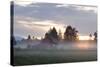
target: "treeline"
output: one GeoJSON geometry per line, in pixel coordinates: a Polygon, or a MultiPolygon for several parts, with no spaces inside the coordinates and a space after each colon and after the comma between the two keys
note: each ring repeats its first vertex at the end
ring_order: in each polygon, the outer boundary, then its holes
{"type": "MultiPolygon", "coordinates": [[[[60,32],[62,31],[60,29],[58,33],[55,27],[51,28],[50,29],[47,33],[46,31],[44,38],[42,38],[43,40],[56,41],[61,41],[59,40],[68,41],[75,41],[79,40],[79,39],[78,35],[79,37],[78,33],[79,33],[77,29],[69,25],[66,27],[66,28],[64,33],[60,32]]],[[[94,34],[91,34],[89,35],[91,39],[92,36],[94,36],[94,40],[97,40],[97,32],[94,32],[94,34]]],[[[27,40],[36,39],[33,35],[31,38],[31,35],[28,35],[27,39],[29,39],[27,40]]]]}
{"type": "MultiPolygon", "coordinates": [[[[60,29],[58,33],[55,27],[51,28],[53,29],[49,28],[51,29],[47,32],[45,34],[44,38],[40,39],[44,42],[44,41],[47,42],[57,44],[58,42],[62,40],[65,41],[75,41],[79,40],[78,36],[78,32],[79,33],[77,29],[69,25],[70,26],[67,26],[64,33],[60,32],[62,31],[60,29]]],[[[31,35],[28,35],[27,40],[31,40],[34,39],[37,40],[35,39],[39,40],[33,36],[31,38],[31,35]]],[[[14,36],[11,37],[11,42],[13,42],[13,44],[16,44],[16,40],[14,36]]],[[[97,32],[94,32],[93,37],[94,35],[94,41],[97,41],[97,32]]],[[[92,37],[92,34],[88,35],[91,37],[92,37]]]]}
{"type": "MultiPolygon", "coordinates": [[[[67,26],[64,33],[60,32],[62,31],[60,29],[58,33],[55,27],[54,27],[47,32],[45,34],[44,38],[40,39],[43,41],[50,43],[54,43],[55,44],[62,40],[65,41],[75,41],[79,40],[78,36],[78,32],[79,33],[77,29],[69,25],[70,26],[67,26]]],[[[33,36],[29,35],[28,35],[27,40],[29,40],[36,39],[34,40],[38,39],[33,36]]],[[[94,32],[93,37],[94,35],[94,41],[97,41],[97,32],[94,32]]],[[[13,40],[13,44],[16,44],[16,40],[14,36],[10,39],[13,40]]],[[[92,34],[88,35],[91,37],[92,37],[92,34]]]]}
{"type": "MultiPolygon", "coordinates": [[[[51,28],[50,29],[47,33],[46,31],[44,38],[40,38],[44,40],[58,41],[62,40],[65,41],[75,41],[79,40],[79,36],[78,38],[79,34],[78,36],[79,33],[77,29],[69,25],[66,27],[66,28],[64,33],[60,32],[62,31],[60,29],[58,33],[55,27],[51,28]]],[[[94,36],[94,40],[98,41],[97,40],[97,32],[94,32],[94,34],[90,34],[89,37],[92,38],[90,37],[94,36]]],[[[34,37],[35,36],[28,35],[27,38],[27,40],[38,39],[34,37]]],[[[15,37],[11,38],[14,40],[15,40],[15,37]]]]}
{"type": "Polygon", "coordinates": [[[78,40],[78,32],[75,27],[74,29],[73,27],[69,25],[69,26],[66,27],[64,34],[62,34],[60,30],[58,33],[55,27],[54,27],[48,31],[45,35],[45,38],[43,39],[51,41],[51,42],[55,41],[53,42],[59,41],[63,39],[65,41],[74,41],[78,40]],[[62,35],[63,35],[63,36],[62,37],[62,35]]]}
{"type": "MultiPolygon", "coordinates": [[[[47,40],[51,42],[57,42],[61,40],[63,40],[63,41],[76,41],[80,39],[78,38],[78,34],[79,33],[77,29],[69,25],[69,26],[66,27],[65,32],[63,34],[61,34],[60,30],[58,33],[55,27],[54,27],[48,31],[47,33],[45,33],[45,37],[44,37],[44,40],[47,40]],[[62,35],[63,35],[63,36],[62,35]],[[63,38],[62,38],[63,37],[63,38]]],[[[93,36],[94,35],[94,40],[97,40],[97,32],[94,32],[93,36]]],[[[92,37],[92,33],[90,37],[92,37]]]]}

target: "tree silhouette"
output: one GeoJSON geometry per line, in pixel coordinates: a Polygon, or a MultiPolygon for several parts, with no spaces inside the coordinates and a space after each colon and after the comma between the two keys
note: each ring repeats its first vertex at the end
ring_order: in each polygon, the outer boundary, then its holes
{"type": "Polygon", "coordinates": [[[48,31],[45,35],[45,38],[43,39],[45,39],[52,43],[56,44],[58,40],[58,37],[57,32],[55,27],[54,27],[48,31]]]}
{"type": "Polygon", "coordinates": [[[32,35],[32,39],[35,39],[34,35],[33,37],[32,35]]]}
{"type": "Polygon", "coordinates": [[[91,41],[92,35],[92,34],[89,34],[90,39],[91,41]]]}
{"type": "Polygon", "coordinates": [[[97,40],[97,32],[94,32],[94,40],[97,40]]]}
{"type": "Polygon", "coordinates": [[[49,39],[49,34],[47,32],[45,35],[45,39],[49,39]]]}
{"type": "Polygon", "coordinates": [[[78,31],[74,28],[71,28],[73,27],[69,25],[68,27],[67,25],[67,27],[64,34],[64,39],[69,41],[76,40],[77,40],[77,38],[78,34],[77,36],[78,31]]]}
{"type": "Polygon", "coordinates": [[[64,39],[67,40],[72,40],[71,35],[72,37],[72,27],[71,26],[67,26],[67,27],[64,34],[64,39]]]}
{"type": "Polygon", "coordinates": [[[54,26],[50,33],[51,37],[55,39],[58,39],[57,31],[56,30],[54,26]]]}
{"type": "Polygon", "coordinates": [[[75,27],[74,29],[73,27],[72,32],[72,38],[73,40],[77,40],[78,35],[77,34],[78,32],[75,27]]]}
{"type": "Polygon", "coordinates": [[[31,40],[31,36],[29,35],[28,34],[27,40],[31,40]]]}

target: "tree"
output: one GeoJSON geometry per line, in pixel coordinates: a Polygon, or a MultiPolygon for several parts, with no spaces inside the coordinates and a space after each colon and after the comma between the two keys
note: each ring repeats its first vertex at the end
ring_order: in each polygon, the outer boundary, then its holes
{"type": "Polygon", "coordinates": [[[56,30],[54,26],[50,33],[51,37],[55,39],[58,39],[57,31],[56,30]]]}
{"type": "Polygon", "coordinates": [[[97,40],[97,32],[94,32],[94,40],[97,40]]]}
{"type": "Polygon", "coordinates": [[[77,40],[78,38],[76,37],[78,37],[77,33],[78,35],[78,32],[75,27],[74,29],[73,27],[72,32],[72,38],[73,40],[77,40]]]}
{"type": "Polygon", "coordinates": [[[45,39],[48,39],[49,38],[49,34],[47,32],[45,35],[45,39]]]}
{"type": "Polygon", "coordinates": [[[89,34],[90,40],[92,39],[92,34],[89,34]]]}
{"type": "Polygon", "coordinates": [[[33,39],[35,39],[34,35],[32,38],[33,39]]]}
{"type": "Polygon", "coordinates": [[[57,32],[55,27],[54,27],[48,31],[45,35],[45,38],[43,39],[45,39],[52,43],[56,44],[58,40],[58,37],[57,32]]]}
{"type": "Polygon", "coordinates": [[[67,26],[67,27],[64,34],[64,39],[67,40],[71,40],[72,32],[72,27],[71,26],[67,26]]]}
{"type": "Polygon", "coordinates": [[[29,34],[27,40],[31,40],[31,36],[29,34]]]}
{"type": "Polygon", "coordinates": [[[69,25],[68,27],[67,25],[67,27],[64,34],[64,39],[69,41],[76,40],[77,40],[78,34],[77,36],[78,30],[77,32],[76,28],[71,28],[73,27],[69,25]]]}

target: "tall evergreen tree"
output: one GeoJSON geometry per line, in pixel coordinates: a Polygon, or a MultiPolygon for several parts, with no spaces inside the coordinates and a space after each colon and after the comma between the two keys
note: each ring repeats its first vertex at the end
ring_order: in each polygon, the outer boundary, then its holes
{"type": "Polygon", "coordinates": [[[72,27],[70,25],[68,26],[67,27],[64,34],[64,39],[67,40],[72,40],[72,27]]]}
{"type": "Polygon", "coordinates": [[[57,31],[56,30],[54,26],[50,33],[50,36],[55,39],[58,39],[57,31]]]}
{"type": "Polygon", "coordinates": [[[58,37],[57,32],[55,27],[54,27],[48,31],[45,35],[45,39],[48,40],[52,43],[57,43],[58,39],[58,37]]]}

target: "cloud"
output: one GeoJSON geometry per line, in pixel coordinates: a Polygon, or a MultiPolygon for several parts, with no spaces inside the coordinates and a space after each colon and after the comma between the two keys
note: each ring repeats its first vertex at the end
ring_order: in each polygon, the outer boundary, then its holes
{"type": "Polygon", "coordinates": [[[79,10],[84,11],[82,10],[87,11],[94,11],[92,12],[97,13],[97,7],[96,6],[90,7],[92,6],[76,6],[74,4],[74,8],[75,6],[78,11],[79,10]]]}
{"type": "MultiPolygon", "coordinates": [[[[39,28],[45,31],[47,31],[51,28],[54,27],[56,27],[61,28],[59,27],[63,28],[64,28],[64,26],[66,25],[62,24],[55,23],[55,21],[48,20],[42,21],[36,21],[30,20],[28,21],[20,19],[21,20],[16,20],[16,23],[20,25],[24,25],[23,26],[31,29],[35,28],[39,28]]],[[[57,29],[57,30],[58,30],[59,29],[57,29]]]]}
{"type": "Polygon", "coordinates": [[[39,37],[44,36],[45,33],[51,28],[55,27],[57,30],[58,32],[60,28],[61,29],[63,33],[65,31],[64,26],[66,25],[62,24],[55,23],[55,21],[49,20],[42,21],[38,20],[33,20],[32,18],[26,17],[15,17],[14,20],[14,31],[15,35],[18,35],[16,36],[20,35],[19,36],[24,35],[25,37],[29,34],[39,37]]]}
{"type": "Polygon", "coordinates": [[[58,4],[60,5],[56,5],[56,7],[68,7],[68,5],[66,4],[58,4]]]}
{"type": "MultiPolygon", "coordinates": [[[[24,31],[26,31],[27,34],[28,32],[34,33],[36,35],[36,32],[40,32],[40,33],[38,33],[38,35],[37,36],[40,35],[40,36],[43,36],[45,32],[49,29],[50,29],[50,27],[55,26],[57,28],[58,25],[58,30],[59,28],[63,28],[64,26],[66,26],[66,25],[71,25],[75,27],[79,30],[80,33],[82,33],[82,34],[89,34],[89,33],[94,32],[97,30],[97,7],[93,7],[93,6],[82,6],[82,5],[66,5],[66,4],[56,4],[56,3],[33,3],[26,6],[20,6],[20,5],[17,5],[15,4],[15,8],[14,8],[15,10],[14,10],[14,18],[16,18],[15,21],[19,26],[17,26],[18,27],[20,26],[20,28],[17,28],[17,30],[21,28],[22,29],[20,32],[22,32],[23,29],[24,29],[24,31]],[[30,31],[27,29],[30,28],[30,31]],[[20,25],[24,25],[24,26],[20,26],[20,25]],[[90,25],[90,24],[92,24],[90,25]],[[19,25],[20,24],[20,25],[19,25]],[[27,30],[27,31],[26,31],[27,30]],[[34,33],[35,32],[35,33],[34,33]]],[[[22,33],[19,33],[25,35],[25,34],[22,33]]],[[[18,33],[19,31],[15,32],[18,33]]],[[[16,25],[15,26],[16,26],[16,25]]],[[[64,31],[64,30],[63,30],[64,31]]]]}
{"type": "Polygon", "coordinates": [[[34,1],[32,0],[14,0],[14,4],[15,3],[21,6],[26,6],[32,3],[34,1]]]}

